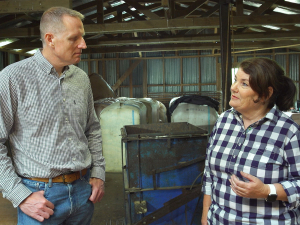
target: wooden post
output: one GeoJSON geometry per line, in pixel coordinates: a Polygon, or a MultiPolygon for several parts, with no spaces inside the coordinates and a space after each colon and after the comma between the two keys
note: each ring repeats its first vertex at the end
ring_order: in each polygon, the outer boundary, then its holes
{"type": "Polygon", "coordinates": [[[224,102],[223,106],[225,110],[229,109],[230,108],[229,103],[230,92],[231,80],[231,69],[232,65],[231,58],[231,47],[230,26],[230,12],[229,8],[230,0],[219,0],[220,6],[219,14],[220,28],[221,51],[221,64],[222,82],[223,102],[224,102]]]}
{"type": "Polygon", "coordinates": [[[104,19],[103,6],[103,0],[96,0],[97,6],[97,24],[102,24],[104,23],[104,19]]]}

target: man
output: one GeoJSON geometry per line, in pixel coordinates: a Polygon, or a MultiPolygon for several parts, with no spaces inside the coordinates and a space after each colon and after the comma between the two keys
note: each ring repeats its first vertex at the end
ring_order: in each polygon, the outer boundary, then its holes
{"type": "Polygon", "coordinates": [[[34,56],[8,66],[0,74],[0,189],[5,197],[13,203],[14,207],[18,207],[18,224],[30,225],[41,224],[66,224],[79,225],[90,224],[94,208],[93,203],[99,202],[104,195],[105,163],[102,153],[102,142],[100,126],[93,107],[92,93],[88,77],[85,72],[73,65],[79,62],[82,50],[87,47],[84,40],[83,15],[78,12],[62,7],[53,7],[44,12],[40,24],[41,37],[43,44],[43,49],[38,51],[34,56]],[[3,145],[8,139],[11,147],[13,162],[7,155],[7,148],[3,145]]]}

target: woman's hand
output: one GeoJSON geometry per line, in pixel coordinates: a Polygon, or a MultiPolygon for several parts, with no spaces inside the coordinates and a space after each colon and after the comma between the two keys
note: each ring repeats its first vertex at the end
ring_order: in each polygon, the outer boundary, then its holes
{"type": "Polygon", "coordinates": [[[269,187],[269,186],[265,184],[259,179],[249,174],[245,173],[241,171],[241,175],[245,178],[249,180],[249,182],[240,181],[235,175],[231,175],[231,179],[228,180],[230,181],[232,190],[239,196],[249,198],[266,198],[270,192],[269,187]]]}
{"type": "Polygon", "coordinates": [[[211,196],[209,195],[204,195],[203,202],[203,208],[201,221],[201,225],[208,225],[207,217],[209,208],[210,208],[211,202],[211,196]]]}

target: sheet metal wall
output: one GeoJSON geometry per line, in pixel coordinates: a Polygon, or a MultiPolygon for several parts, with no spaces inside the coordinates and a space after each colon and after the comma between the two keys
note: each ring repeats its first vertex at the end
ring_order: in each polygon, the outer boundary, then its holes
{"type": "Polygon", "coordinates": [[[295,99],[300,99],[299,96],[299,55],[289,55],[289,76],[292,80],[296,81],[295,83],[297,87],[297,98],[295,99]]]}
{"type": "MultiPolygon", "coordinates": [[[[201,77],[201,82],[202,84],[211,83],[216,83],[217,81],[217,68],[216,61],[215,57],[201,57],[200,59],[201,69],[200,67],[201,77]]],[[[217,91],[217,86],[215,85],[205,85],[201,86],[201,91],[217,91]]]]}
{"type": "Polygon", "coordinates": [[[165,68],[165,84],[168,85],[173,85],[175,86],[166,86],[166,88],[165,92],[180,92],[180,87],[175,85],[177,85],[181,83],[181,65],[180,67],[181,60],[177,58],[166,58],[165,60],[164,58],[165,68]]]}
{"type": "MultiPolygon", "coordinates": [[[[155,84],[156,85],[162,85],[163,83],[163,63],[162,59],[148,59],[147,62],[147,80],[149,85],[155,84]]],[[[148,92],[164,92],[163,87],[164,86],[157,86],[155,87],[152,86],[148,87],[148,92]]]]}
{"type": "MultiPolygon", "coordinates": [[[[220,63],[220,56],[213,56],[211,50],[205,50],[203,51],[179,51],[177,54],[175,51],[163,52],[151,52],[143,53],[143,57],[147,57],[147,76],[148,92],[179,92],[183,90],[184,92],[199,91],[199,78],[200,80],[201,91],[217,91],[217,76],[219,68],[216,61],[216,57],[220,63]],[[181,82],[184,84],[193,84],[181,87],[181,82]],[[202,57],[195,57],[199,55],[202,57]]],[[[100,54],[82,55],[82,61],[78,63],[78,67],[84,70],[87,74],[100,73],[111,86],[115,84],[118,79],[129,67],[131,62],[139,57],[140,53],[111,53],[106,55],[100,54]],[[119,72],[116,70],[119,65],[119,72]]],[[[291,79],[295,81],[298,89],[298,97],[299,95],[299,54],[287,54],[287,49],[275,49],[274,51],[268,50],[256,52],[256,57],[262,57],[273,58],[284,68],[291,79]]],[[[143,69],[144,63],[142,62],[132,71],[132,93],[133,97],[143,97],[143,69]]],[[[130,97],[130,81],[128,76],[121,85],[120,90],[120,96],[125,96],[130,97]]],[[[254,55],[242,53],[240,54],[234,54],[232,60],[236,59],[239,62],[254,55]]],[[[16,54],[8,53],[8,60],[9,64],[16,62],[16,54]]],[[[4,66],[4,52],[0,53],[0,71],[4,66]]],[[[21,60],[26,57],[20,55],[21,60]]]]}

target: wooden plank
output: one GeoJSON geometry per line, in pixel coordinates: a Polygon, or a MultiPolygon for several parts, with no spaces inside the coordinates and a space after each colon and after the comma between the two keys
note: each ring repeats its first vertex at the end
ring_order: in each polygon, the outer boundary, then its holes
{"type": "Polygon", "coordinates": [[[112,87],[112,88],[114,91],[119,88],[119,87],[122,83],[132,72],[142,60],[143,59],[137,59],[139,60],[135,60],[135,62],[131,64],[129,68],[127,70],[116,82],[112,87]]]}
{"type": "MultiPolygon", "coordinates": [[[[83,54],[90,53],[103,53],[120,52],[118,53],[125,52],[127,53],[132,52],[150,52],[163,51],[196,50],[203,50],[220,49],[220,43],[205,43],[197,44],[193,43],[191,44],[177,44],[173,45],[169,44],[160,45],[134,46],[113,47],[101,48],[90,48],[83,50],[83,54]]],[[[261,50],[265,49],[282,48],[287,48],[300,45],[300,41],[279,41],[281,42],[273,41],[274,42],[268,41],[263,42],[238,42],[234,44],[236,49],[246,49],[244,50],[235,51],[235,53],[241,52],[252,51],[255,49],[261,50]]]]}
{"type": "Polygon", "coordinates": [[[42,0],[44,1],[38,0],[17,0],[11,1],[0,1],[0,14],[17,13],[23,13],[38,12],[42,12],[53,6],[61,6],[69,8],[71,8],[72,1],[70,0],[42,0]]]}
{"type": "MultiPolygon", "coordinates": [[[[200,29],[215,28],[219,27],[219,17],[209,17],[207,18],[192,18],[165,20],[132,21],[128,23],[96,24],[88,24],[84,25],[86,34],[98,34],[138,32],[147,32],[171,30],[200,29]]],[[[299,15],[286,15],[282,16],[274,15],[266,15],[264,16],[237,16],[233,17],[231,27],[244,26],[250,26],[254,27],[264,25],[292,25],[300,23],[300,19],[299,15]]],[[[0,37],[36,37],[40,36],[39,27],[33,28],[1,29],[0,37]]]]}
{"type": "MultiPolygon", "coordinates": [[[[199,29],[212,28],[219,27],[219,17],[210,17],[208,18],[187,18],[183,19],[161,20],[135,21],[127,23],[117,24],[118,23],[110,24],[106,24],[100,25],[89,24],[85,25],[85,30],[86,34],[95,33],[118,33],[123,32],[123,33],[136,31],[134,32],[165,31],[170,31],[173,29],[177,30],[192,29],[199,29]]],[[[232,18],[233,23],[232,24],[233,27],[242,26],[252,26],[252,27],[264,25],[292,25],[300,23],[300,19],[299,15],[286,15],[280,16],[267,15],[263,16],[236,16],[232,18]]]]}
{"type": "MultiPolygon", "coordinates": [[[[141,45],[146,44],[148,45],[153,44],[184,43],[192,43],[213,42],[220,41],[220,37],[219,34],[209,34],[205,35],[192,35],[169,37],[147,37],[125,38],[119,39],[115,38],[96,40],[86,40],[88,47],[104,46],[115,45],[113,46],[122,45],[135,45],[139,44],[141,45]]],[[[234,41],[256,41],[273,40],[296,39],[299,37],[299,30],[291,31],[283,31],[279,31],[263,32],[242,33],[234,34],[234,41]]],[[[18,48],[16,49],[25,48],[37,48],[41,46],[41,42],[14,42],[6,46],[9,48],[18,48]]],[[[4,29],[4,34],[0,33],[0,37],[4,35],[7,37],[19,37],[13,35],[15,29],[4,29]]],[[[28,37],[40,37],[35,35],[31,35],[33,31],[32,29],[28,29],[28,37]]]]}
{"type": "MultiPolygon", "coordinates": [[[[203,35],[191,35],[171,37],[153,37],[131,38],[116,39],[102,40],[101,41],[95,40],[90,40],[92,41],[87,40],[87,44],[90,46],[97,46],[122,45],[151,44],[155,44],[182,43],[213,42],[220,41],[220,35],[217,33],[213,34],[203,35]]],[[[234,34],[234,41],[253,41],[274,40],[295,39],[299,37],[299,30],[297,31],[292,31],[286,32],[280,31],[264,32],[260,32],[244,33],[234,34]]]]}

